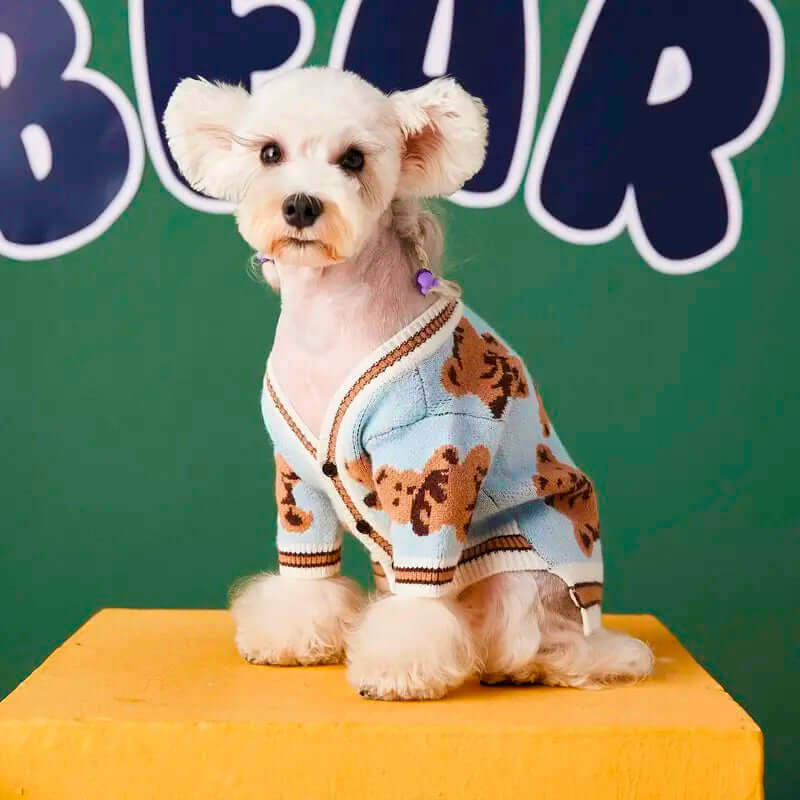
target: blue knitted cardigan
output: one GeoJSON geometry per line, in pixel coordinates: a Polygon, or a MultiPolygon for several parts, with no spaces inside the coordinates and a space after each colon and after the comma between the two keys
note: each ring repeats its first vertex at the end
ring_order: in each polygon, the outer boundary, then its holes
{"type": "Polygon", "coordinates": [[[376,573],[393,593],[432,597],[454,595],[478,580],[503,571],[548,570],[565,581],[588,634],[600,625],[603,571],[596,497],[591,480],[572,462],[548,419],[538,392],[522,362],[485,322],[460,302],[443,297],[360,363],[330,403],[319,440],[307,429],[278,385],[268,359],[261,409],[276,452],[277,540],[280,574],[316,579],[340,573],[343,530],[348,529],[368,548],[376,573]]]}

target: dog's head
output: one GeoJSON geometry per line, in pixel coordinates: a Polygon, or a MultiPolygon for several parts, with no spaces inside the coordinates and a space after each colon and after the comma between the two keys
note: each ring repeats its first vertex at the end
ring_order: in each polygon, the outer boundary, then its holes
{"type": "Polygon", "coordinates": [[[286,264],[322,267],[351,258],[361,250],[375,225],[395,197],[431,197],[452,194],[480,169],[484,159],[487,131],[484,105],[449,78],[437,79],[417,89],[386,95],[354,74],[330,68],[306,68],[286,73],[268,82],[251,95],[241,87],[187,79],[178,84],[167,107],[164,122],[172,155],[191,186],[213,197],[234,202],[241,236],[255,249],[286,264]]]}

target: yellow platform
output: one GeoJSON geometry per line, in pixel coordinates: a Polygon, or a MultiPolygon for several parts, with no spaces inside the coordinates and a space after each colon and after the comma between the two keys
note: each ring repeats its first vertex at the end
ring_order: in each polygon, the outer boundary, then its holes
{"type": "Polygon", "coordinates": [[[432,703],[385,703],[363,700],[348,687],[341,667],[283,668],[253,666],[243,662],[233,650],[231,621],[225,611],[107,610],[95,615],[0,705],[0,798],[71,800],[295,799],[453,800],[633,800],[664,799],[733,800],[762,797],[762,734],[754,722],[694,660],[656,619],[648,616],[607,616],[606,625],[632,633],[651,642],[659,659],[654,677],[637,687],[596,692],[538,687],[465,687],[446,700],[432,703]]]}

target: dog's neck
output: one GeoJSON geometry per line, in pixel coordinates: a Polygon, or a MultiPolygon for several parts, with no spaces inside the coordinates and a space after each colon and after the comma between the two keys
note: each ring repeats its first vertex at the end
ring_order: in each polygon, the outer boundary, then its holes
{"type": "Polygon", "coordinates": [[[419,315],[437,299],[434,295],[421,296],[414,280],[414,269],[396,232],[390,227],[380,225],[357,256],[350,260],[322,269],[314,269],[276,264],[280,284],[281,308],[271,356],[272,367],[278,382],[304,423],[315,435],[319,433],[329,402],[345,378],[360,360],[419,315]]]}

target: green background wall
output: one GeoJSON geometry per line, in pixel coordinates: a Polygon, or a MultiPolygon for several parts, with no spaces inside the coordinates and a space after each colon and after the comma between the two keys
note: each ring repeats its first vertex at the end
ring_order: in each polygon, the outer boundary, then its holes
{"type": "MultiPolygon", "coordinates": [[[[536,375],[556,425],[578,462],[594,477],[602,501],[607,565],[607,611],[656,613],[761,724],[766,734],[768,798],[794,798],[798,659],[797,585],[800,458],[800,387],[796,267],[800,233],[797,221],[800,4],[776,2],[786,33],[787,56],[783,97],[766,133],[734,162],[743,198],[743,231],[736,251],[713,268],[688,276],[667,277],[646,266],[625,234],[605,245],[582,247],[563,242],[539,228],[526,211],[520,194],[500,209],[474,210],[445,206],[450,262],[469,302],[509,338],[536,375]]],[[[140,191],[126,212],[101,239],[65,257],[38,263],[0,259],[0,692],[11,689],[94,610],[104,606],[221,606],[233,578],[274,564],[272,462],[257,403],[262,372],[278,310],[278,299],[246,276],[247,249],[228,218],[193,212],[166,193],[148,162],[140,191]]],[[[90,66],[106,73],[134,99],[124,1],[83,0],[95,34],[90,66]]],[[[542,49],[541,119],[582,8],[578,0],[544,1],[540,12],[542,49]]],[[[326,63],[339,2],[311,2],[318,28],[312,63],[326,63]]],[[[352,542],[345,552],[345,571],[366,581],[367,559],[352,542]]]]}

